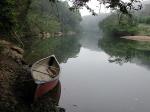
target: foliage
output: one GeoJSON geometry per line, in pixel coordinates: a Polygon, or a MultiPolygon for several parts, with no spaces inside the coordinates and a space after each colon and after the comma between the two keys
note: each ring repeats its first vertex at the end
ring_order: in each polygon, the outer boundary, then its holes
{"type": "Polygon", "coordinates": [[[25,59],[29,62],[32,63],[44,57],[46,57],[50,55],[54,54],[56,55],[59,62],[65,62],[69,59],[67,58],[73,57],[80,51],[80,47],[81,47],[78,40],[80,40],[76,37],[63,37],[59,38],[51,38],[43,40],[44,41],[39,40],[35,41],[29,50],[29,47],[25,55],[25,59]]]}
{"type": "Polygon", "coordinates": [[[117,14],[113,14],[109,16],[105,19],[99,23],[99,25],[103,30],[105,32],[111,34],[115,36],[121,36],[130,35],[134,35],[136,34],[138,30],[137,26],[136,21],[133,21],[135,20],[124,15],[124,17],[118,19],[117,17],[119,16],[117,14]]]}
{"type": "Polygon", "coordinates": [[[150,43],[148,42],[143,42],[133,41],[122,39],[111,38],[106,36],[99,40],[99,46],[110,56],[109,61],[109,62],[113,63],[114,62],[120,64],[126,63],[127,62],[131,62],[135,59],[138,59],[144,62],[149,62],[150,60],[150,43]]]}
{"type": "MultiPolygon", "coordinates": [[[[139,10],[142,8],[142,4],[141,1],[143,0],[131,0],[127,2],[123,0],[96,0],[100,3],[98,4],[102,4],[106,5],[107,8],[109,8],[113,9],[118,10],[124,14],[126,14],[130,15],[130,11],[131,9],[135,10],[139,10]]],[[[71,10],[73,10],[78,9],[84,6],[94,15],[96,15],[96,14],[93,9],[90,8],[87,4],[87,2],[91,1],[89,0],[74,0],[72,1],[73,5],[70,9],[71,10]]],[[[56,0],[48,0],[54,3],[55,3],[58,1],[56,0]]]]}
{"type": "Polygon", "coordinates": [[[9,33],[7,32],[17,29],[15,30],[20,30],[24,29],[24,25],[21,24],[25,24],[25,19],[28,8],[30,4],[30,0],[1,0],[0,3],[0,15],[1,13],[0,20],[0,27],[1,31],[0,33],[9,33]]]}
{"type": "Polygon", "coordinates": [[[81,20],[81,16],[79,10],[77,10],[73,12],[69,10],[70,5],[69,7],[68,2],[64,1],[66,2],[60,2],[56,3],[57,9],[58,7],[58,12],[57,12],[59,16],[60,21],[64,30],[64,31],[71,30],[76,30],[80,27],[78,27],[81,20]]]}
{"type": "Polygon", "coordinates": [[[30,27],[32,30],[32,31],[36,33],[36,29],[38,28],[38,31],[40,32],[44,31],[42,32],[58,32],[60,29],[60,23],[58,21],[57,22],[55,18],[49,18],[51,17],[44,15],[46,16],[41,16],[38,14],[37,14],[32,13],[28,14],[28,19],[30,26],[30,27]]]}
{"type": "Polygon", "coordinates": [[[138,35],[150,35],[150,12],[149,14],[150,6],[149,8],[150,4],[146,4],[146,6],[145,4],[143,10],[140,11],[135,13],[135,17],[137,18],[135,18],[138,24],[138,30],[139,28],[138,32],[138,35]]]}
{"type": "Polygon", "coordinates": [[[42,31],[53,33],[61,31],[76,30],[81,20],[81,16],[79,12],[80,11],[72,12],[69,9],[69,7],[68,2],[63,2],[51,3],[47,0],[32,0],[32,1],[28,15],[28,22],[30,23],[31,29],[36,31],[37,30],[41,32],[44,32],[42,31]]]}
{"type": "Polygon", "coordinates": [[[139,29],[137,34],[139,35],[143,35],[150,36],[150,25],[146,24],[139,24],[138,26],[138,30],[139,29]]]}
{"type": "Polygon", "coordinates": [[[28,40],[31,40],[30,36],[29,38],[29,35],[34,35],[39,33],[40,32],[48,32],[53,33],[61,31],[77,30],[80,22],[81,20],[81,16],[78,10],[76,12],[72,12],[69,10],[69,6],[67,2],[60,1],[60,2],[54,4],[54,3],[49,2],[49,0],[1,0],[0,3],[0,15],[1,13],[0,20],[0,26],[1,32],[0,30],[0,35],[6,39],[10,41],[14,40],[17,44],[18,42],[22,44],[28,40]],[[5,38],[7,37],[15,37],[13,38],[5,38]]]}
{"type": "Polygon", "coordinates": [[[150,16],[141,16],[143,17],[139,17],[138,21],[139,19],[139,23],[141,23],[150,24],[150,16]]]}
{"type": "Polygon", "coordinates": [[[136,35],[150,35],[150,25],[149,27],[150,21],[150,16],[148,12],[149,12],[149,7],[145,7],[147,8],[144,8],[144,10],[137,12],[133,12],[134,16],[132,16],[132,18],[129,17],[125,15],[121,16],[119,15],[121,14],[115,14],[117,13],[112,14],[105,19],[99,24],[101,28],[102,28],[104,32],[109,33],[115,36],[119,36],[136,35]]]}

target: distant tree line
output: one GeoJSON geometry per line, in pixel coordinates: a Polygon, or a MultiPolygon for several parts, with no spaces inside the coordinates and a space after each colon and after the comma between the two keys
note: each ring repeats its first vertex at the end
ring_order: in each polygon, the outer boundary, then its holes
{"type": "Polygon", "coordinates": [[[0,30],[1,28],[0,34],[1,38],[10,37],[16,37],[14,38],[8,38],[20,42],[20,39],[26,39],[23,37],[29,38],[29,36],[37,34],[39,32],[45,31],[46,32],[57,32],[62,31],[66,32],[72,30],[70,31],[74,30],[76,31],[79,29],[77,28],[81,20],[81,16],[79,12],[79,10],[72,12],[69,10],[69,6],[67,2],[63,1],[60,1],[56,3],[51,2],[48,0],[1,0],[0,3],[0,30]]]}
{"type": "MultiPolygon", "coordinates": [[[[99,5],[103,4],[104,5],[108,8],[110,8],[114,10],[118,10],[124,14],[130,15],[130,10],[140,10],[142,7],[142,0],[130,0],[127,2],[123,0],[96,0],[100,3],[98,3],[99,5]]],[[[93,9],[90,8],[87,3],[90,1],[93,2],[95,2],[95,0],[75,0],[71,1],[73,5],[70,9],[72,10],[81,8],[82,7],[86,7],[93,15],[97,15],[96,14],[93,9]]],[[[48,0],[55,3],[59,0],[48,0]]]]}
{"type": "Polygon", "coordinates": [[[135,10],[130,11],[132,12],[132,17],[125,15],[121,15],[120,17],[120,15],[117,11],[112,14],[99,23],[99,25],[103,30],[105,32],[109,34],[111,34],[115,36],[119,36],[120,38],[120,36],[135,35],[150,35],[149,30],[150,32],[150,17],[149,8],[150,4],[146,4],[146,6],[144,5],[142,10],[138,11],[133,11],[135,10]]]}
{"type": "Polygon", "coordinates": [[[28,16],[29,24],[31,25],[32,29],[49,32],[56,32],[60,31],[62,32],[66,32],[70,30],[74,30],[73,31],[78,29],[79,24],[81,20],[81,16],[79,12],[79,10],[74,11],[76,12],[71,12],[69,9],[69,7],[68,2],[64,1],[56,2],[58,3],[49,2],[49,0],[32,0],[32,2],[29,11],[28,16]]]}
{"type": "Polygon", "coordinates": [[[119,36],[119,37],[121,36],[134,35],[138,32],[137,23],[134,19],[135,18],[131,18],[128,16],[124,15],[120,18],[117,16],[120,16],[116,13],[114,13],[112,14],[99,23],[99,25],[105,33],[115,36],[119,36]]]}

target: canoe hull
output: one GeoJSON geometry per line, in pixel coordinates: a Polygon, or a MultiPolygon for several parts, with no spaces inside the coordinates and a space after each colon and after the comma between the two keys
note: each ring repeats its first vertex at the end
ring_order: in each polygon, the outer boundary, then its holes
{"type": "Polygon", "coordinates": [[[59,80],[60,79],[55,79],[55,80],[41,84],[38,84],[35,92],[34,99],[37,100],[35,99],[39,98],[45,94],[53,89],[57,84],[59,80]]]}

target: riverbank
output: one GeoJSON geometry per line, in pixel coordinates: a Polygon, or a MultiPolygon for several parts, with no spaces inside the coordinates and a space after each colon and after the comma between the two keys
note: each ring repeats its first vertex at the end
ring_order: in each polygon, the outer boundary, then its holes
{"type": "Polygon", "coordinates": [[[0,89],[0,112],[41,112],[42,109],[42,112],[64,112],[64,109],[60,108],[57,107],[57,106],[50,96],[50,94],[49,93],[44,96],[36,101],[37,102],[33,102],[27,98],[27,94],[32,86],[32,85],[29,86],[28,84],[26,85],[25,81],[28,81],[31,77],[31,76],[28,65],[24,63],[23,62],[23,49],[20,48],[9,42],[2,40],[4,41],[0,41],[0,89]]]}
{"type": "Polygon", "coordinates": [[[139,41],[150,42],[150,36],[124,36],[119,38],[124,38],[125,39],[139,41]]]}

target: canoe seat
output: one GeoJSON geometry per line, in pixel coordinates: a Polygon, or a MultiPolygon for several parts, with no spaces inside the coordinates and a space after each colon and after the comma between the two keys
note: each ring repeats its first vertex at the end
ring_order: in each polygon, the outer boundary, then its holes
{"type": "Polygon", "coordinates": [[[56,70],[51,68],[48,68],[47,71],[50,77],[54,78],[56,75],[56,70]]]}

